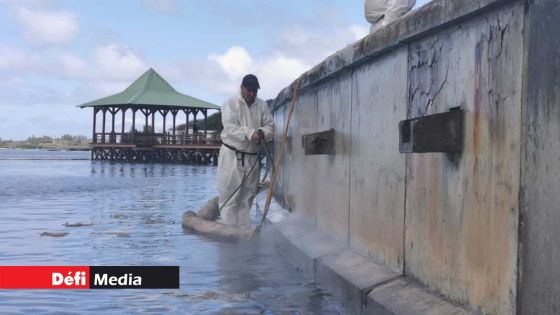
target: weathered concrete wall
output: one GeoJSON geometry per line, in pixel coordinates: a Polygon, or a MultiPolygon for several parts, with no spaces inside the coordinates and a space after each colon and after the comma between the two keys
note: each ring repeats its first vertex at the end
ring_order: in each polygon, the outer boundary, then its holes
{"type": "Polygon", "coordinates": [[[523,222],[520,237],[521,264],[519,288],[519,311],[523,314],[558,314],[560,310],[560,210],[560,58],[560,2],[551,0],[536,0],[529,3],[526,21],[527,34],[526,49],[526,72],[524,78],[526,96],[524,104],[522,163],[521,167],[522,181],[521,209],[523,222]]]}
{"type": "MultiPolygon", "coordinates": [[[[309,222],[312,227],[316,227],[316,211],[315,202],[319,197],[317,191],[322,187],[316,184],[316,179],[318,175],[317,158],[313,156],[309,157],[304,155],[301,142],[301,135],[317,131],[317,95],[316,90],[311,90],[299,96],[292,115],[289,127],[289,141],[282,168],[285,176],[283,189],[289,198],[290,205],[296,214],[305,220],[309,222]]],[[[288,119],[289,106],[286,106],[285,119],[288,119]]]]}
{"type": "MultiPolygon", "coordinates": [[[[424,8],[338,52],[300,77],[301,93],[290,128],[291,144],[284,161],[280,195],[283,191],[292,201],[292,209],[309,223],[309,228],[328,233],[354,251],[375,262],[380,263],[435,292],[477,313],[500,314],[555,314],[560,308],[559,255],[560,234],[555,227],[560,220],[556,205],[560,203],[560,161],[558,152],[560,128],[560,40],[557,35],[560,25],[560,4],[553,0],[435,0],[424,8]],[[398,149],[398,121],[444,112],[458,106],[465,111],[464,150],[461,154],[430,153],[399,154],[398,149]],[[336,154],[331,156],[304,156],[300,136],[331,128],[336,130],[336,154]]],[[[274,104],[279,121],[285,122],[294,83],[279,94],[274,104]]]]}
{"type": "Polygon", "coordinates": [[[404,170],[404,156],[398,152],[399,137],[397,125],[406,115],[407,91],[406,85],[408,50],[403,47],[355,70],[353,74],[352,88],[351,165],[350,216],[350,246],[378,261],[384,262],[396,270],[402,271],[403,255],[404,208],[404,191],[405,187],[404,170]]]}
{"type": "Polygon", "coordinates": [[[313,157],[317,164],[317,183],[325,183],[320,186],[320,191],[314,203],[317,210],[317,224],[319,229],[332,232],[345,240],[349,230],[349,194],[350,188],[349,177],[351,130],[351,112],[348,107],[352,98],[352,78],[351,73],[345,72],[335,79],[323,85],[318,88],[318,120],[317,131],[324,131],[332,128],[336,130],[335,138],[335,155],[321,155],[313,157]]]}
{"type": "Polygon", "coordinates": [[[406,273],[447,296],[470,305],[483,313],[498,314],[510,314],[515,312],[517,253],[517,232],[519,181],[521,91],[522,87],[523,19],[523,5],[516,4],[411,44],[409,66],[410,118],[448,111],[452,107],[460,106],[466,111],[464,152],[460,155],[450,155],[442,153],[407,154],[406,233],[406,273]]]}

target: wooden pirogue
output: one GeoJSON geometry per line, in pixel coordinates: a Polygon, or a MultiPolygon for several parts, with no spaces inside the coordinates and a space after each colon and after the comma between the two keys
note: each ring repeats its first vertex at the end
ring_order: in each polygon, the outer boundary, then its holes
{"type": "Polygon", "coordinates": [[[222,239],[237,241],[242,240],[247,240],[253,229],[232,226],[223,224],[215,221],[219,216],[219,211],[218,196],[208,201],[202,208],[200,208],[196,213],[192,211],[186,211],[182,217],[182,225],[183,227],[204,235],[215,237],[222,239]]]}

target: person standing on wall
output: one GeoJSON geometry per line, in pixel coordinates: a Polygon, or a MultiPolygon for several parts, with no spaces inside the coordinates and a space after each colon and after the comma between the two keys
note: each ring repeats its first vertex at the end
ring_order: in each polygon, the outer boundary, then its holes
{"type": "Polygon", "coordinates": [[[416,5],[416,0],[365,0],[364,5],[365,17],[368,22],[372,24],[370,29],[370,33],[373,33],[403,16],[411,10],[416,5]]]}
{"type": "Polygon", "coordinates": [[[221,108],[223,129],[221,133],[222,143],[219,155],[217,173],[221,222],[228,225],[239,226],[250,226],[250,219],[249,212],[254,198],[257,192],[260,173],[258,162],[259,146],[261,141],[271,140],[274,126],[272,115],[265,101],[257,97],[260,85],[256,75],[248,74],[243,78],[240,88],[240,93],[226,101],[221,108]]]}

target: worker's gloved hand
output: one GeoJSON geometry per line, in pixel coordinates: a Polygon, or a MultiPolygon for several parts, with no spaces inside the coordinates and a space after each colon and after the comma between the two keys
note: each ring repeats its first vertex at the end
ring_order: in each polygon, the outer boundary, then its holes
{"type": "Polygon", "coordinates": [[[258,144],[260,144],[261,141],[264,141],[264,132],[260,129],[259,129],[254,132],[252,137],[252,141],[258,144]]]}
{"type": "Polygon", "coordinates": [[[260,140],[259,142],[260,144],[260,141],[264,141],[265,141],[265,137],[264,133],[262,129],[259,129],[255,132],[258,134],[259,138],[259,140],[260,140]]]}

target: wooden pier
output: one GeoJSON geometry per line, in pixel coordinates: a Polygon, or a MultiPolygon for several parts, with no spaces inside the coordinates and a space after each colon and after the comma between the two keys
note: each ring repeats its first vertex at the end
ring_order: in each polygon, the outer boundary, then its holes
{"type": "Polygon", "coordinates": [[[158,74],[152,69],[150,69],[123,91],[123,92],[80,105],[81,108],[93,107],[93,131],[91,147],[91,159],[127,162],[138,162],[179,163],[217,165],[219,150],[221,146],[219,131],[207,129],[208,110],[220,110],[219,106],[192,97],[178,92],[158,74]],[[205,128],[201,130],[196,124],[198,113],[203,115],[205,128]],[[180,131],[176,126],[178,116],[184,117],[184,128],[180,131]],[[136,119],[137,113],[145,117],[137,123],[136,119]],[[167,129],[168,115],[171,119],[172,127],[167,129]],[[106,128],[108,119],[110,129],[106,128]],[[190,124],[191,115],[193,120],[190,124]]]}
{"type": "Polygon", "coordinates": [[[164,163],[177,163],[192,164],[217,165],[219,150],[221,146],[221,141],[219,135],[215,136],[206,136],[202,135],[198,136],[191,135],[185,136],[174,136],[150,134],[140,134],[136,135],[124,134],[105,135],[97,133],[96,142],[91,143],[91,156],[92,160],[102,160],[126,162],[153,163],[151,162],[164,163]],[[107,141],[100,141],[104,138],[112,138],[117,140],[113,142],[107,141]]]}

